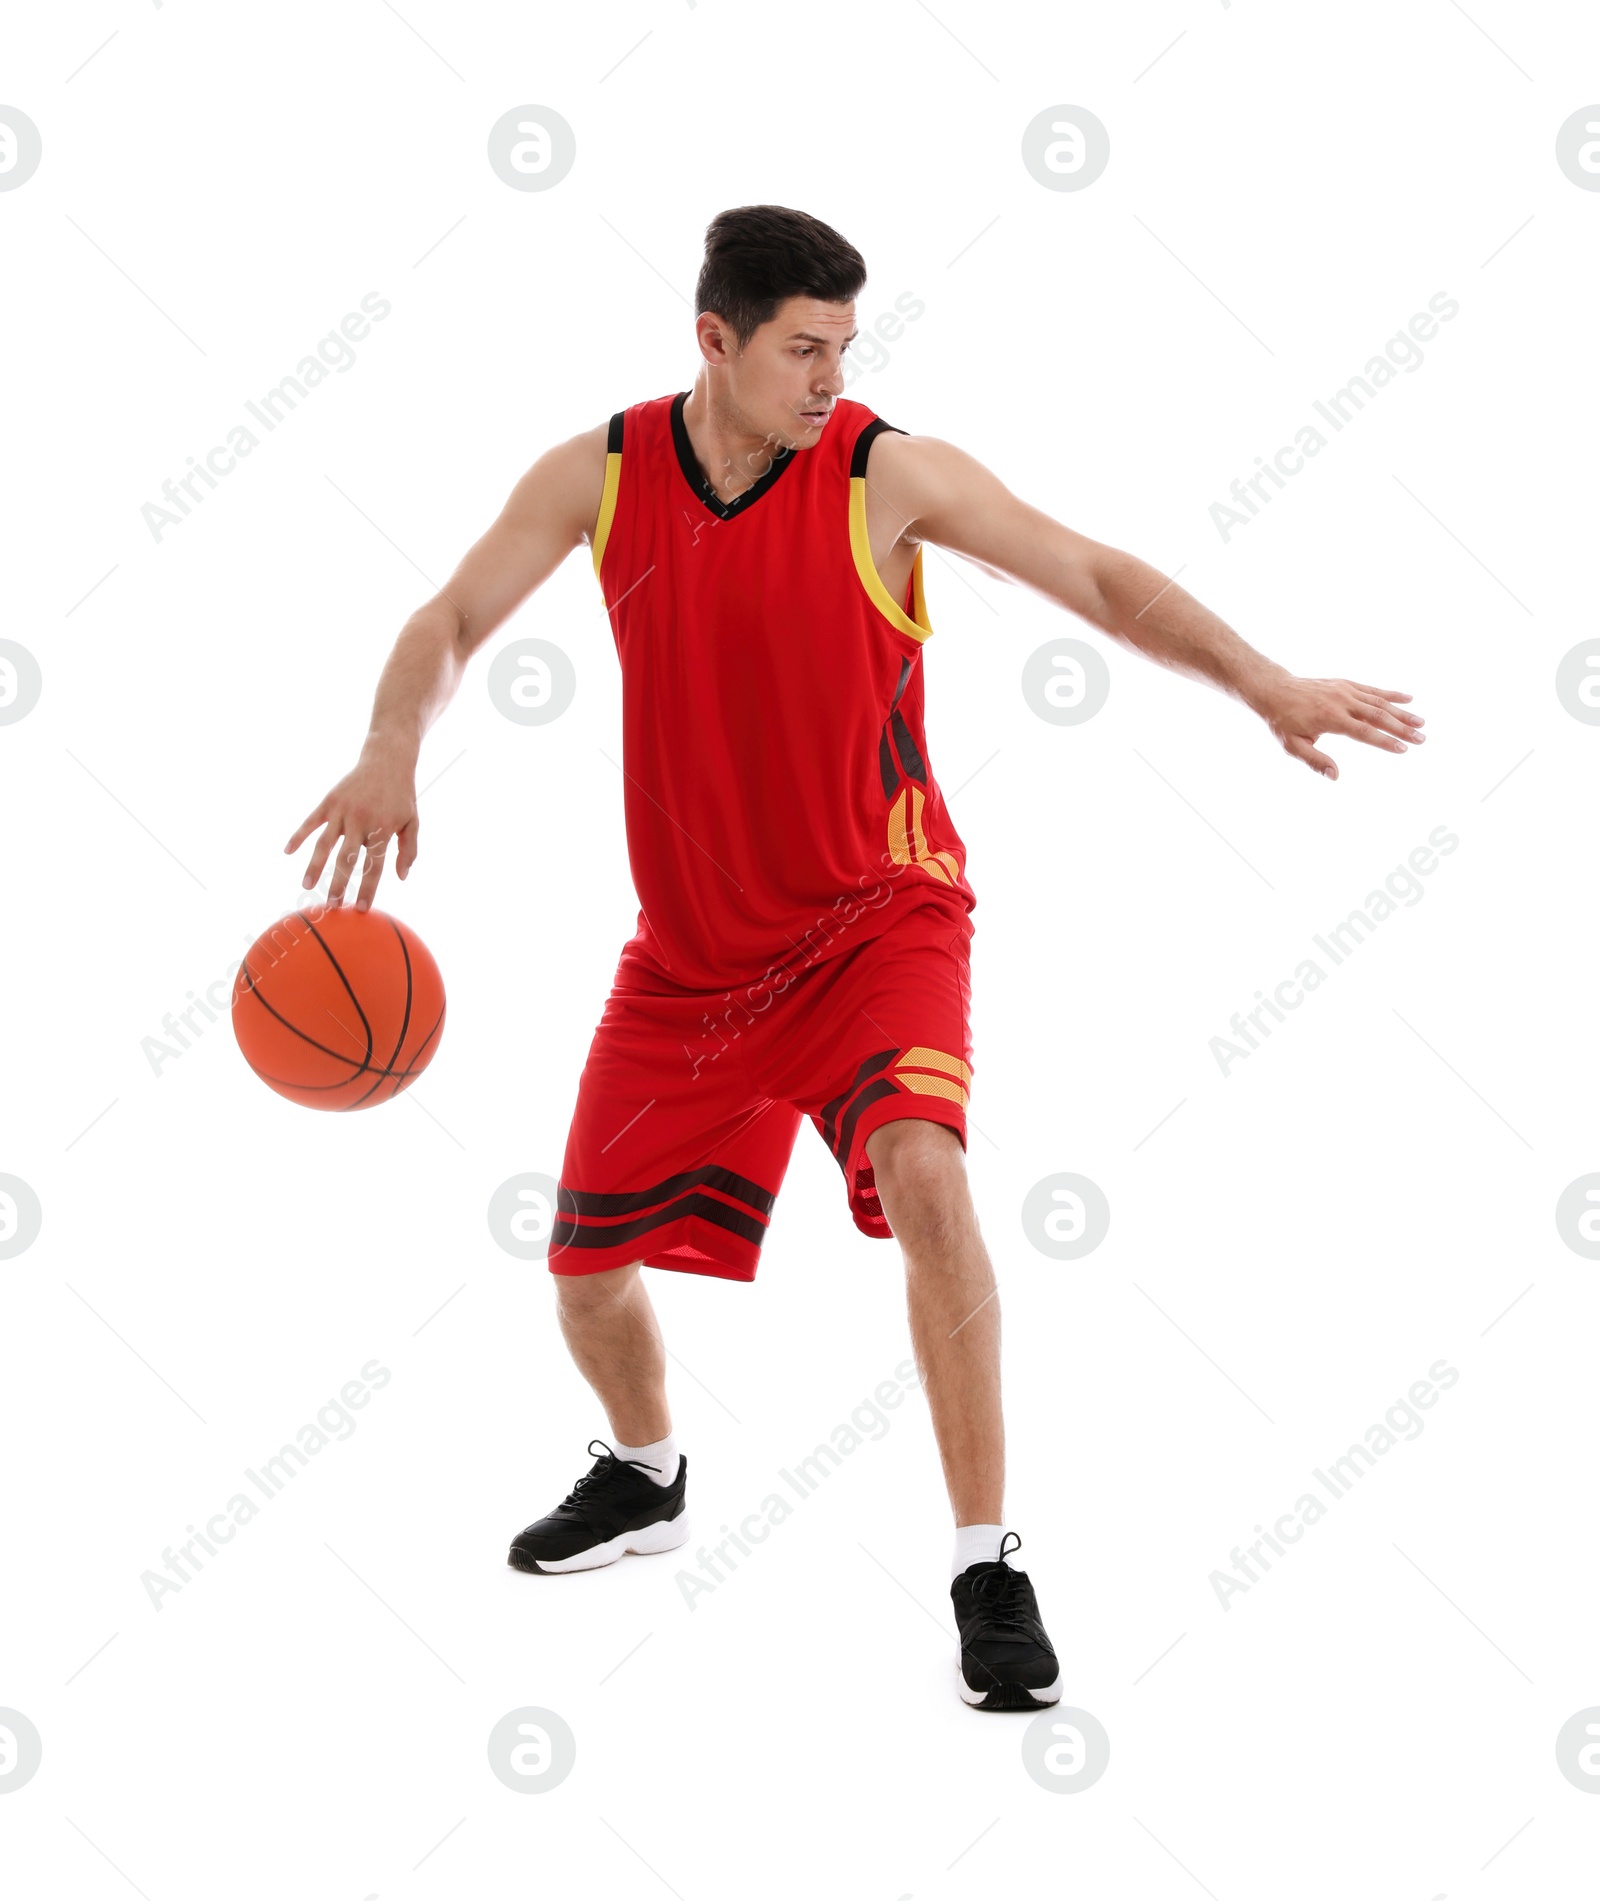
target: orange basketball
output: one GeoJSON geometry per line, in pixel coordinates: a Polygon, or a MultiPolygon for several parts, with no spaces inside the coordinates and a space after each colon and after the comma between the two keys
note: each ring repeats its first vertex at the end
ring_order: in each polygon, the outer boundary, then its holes
{"type": "Polygon", "coordinates": [[[302,1105],[329,1110],[357,1109],[391,1099],[427,1067],[437,1049],[445,1013],[444,987],[436,961],[414,931],[384,911],[312,904],[281,919],[249,947],[233,985],[231,1015],[237,1041],[251,1069],[276,1092],[302,1105]]]}

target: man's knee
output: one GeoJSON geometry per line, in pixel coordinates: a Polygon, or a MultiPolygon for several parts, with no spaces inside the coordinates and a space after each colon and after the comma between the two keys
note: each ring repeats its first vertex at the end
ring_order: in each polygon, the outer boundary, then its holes
{"type": "Polygon", "coordinates": [[[638,1281],[640,1262],[589,1274],[569,1274],[551,1273],[558,1309],[563,1319],[581,1323],[585,1319],[627,1299],[638,1281]]]}
{"type": "Polygon", "coordinates": [[[972,1208],[960,1136],[949,1126],[919,1118],[900,1118],[881,1125],[867,1138],[866,1150],[885,1215],[897,1237],[904,1242],[912,1239],[949,1244],[961,1236],[972,1222],[972,1208]]]}
{"type": "Polygon", "coordinates": [[[960,1137],[952,1127],[920,1117],[900,1117],[883,1123],[868,1136],[865,1146],[877,1182],[906,1183],[926,1187],[965,1181],[964,1156],[960,1137]]]}

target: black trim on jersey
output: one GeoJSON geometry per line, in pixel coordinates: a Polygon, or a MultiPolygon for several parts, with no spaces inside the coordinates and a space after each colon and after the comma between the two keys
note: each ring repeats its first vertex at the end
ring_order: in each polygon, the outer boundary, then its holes
{"type": "Polygon", "coordinates": [[[902,655],[898,682],[888,715],[880,735],[878,754],[879,769],[885,797],[892,799],[899,781],[899,772],[889,738],[890,725],[892,720],[901,755],[913,775],[926,784],[925,769],[912,741],[904,719],[896,711],[908,681],[913,663],[911,657],[902,655]]]}
{"type": "Polygon", "coordinates": [[[854,444],[850,469],[851,479],[865,476],[871,442],[882,432],[907,433],[879,417],[875,417],[863,427],[854,444]]]}
{"type": "Polygon", "coordinates": [[[890,800],[894,797],[899,781],[899,774],[895,758],[890,746],[887,721],[880,732],[879,753],[880,776],[885,798],[890,800]]]}
{"type": "Polygon", "coordinates": [[[611,417],[608,431],[607,454],[621,453],[623,446],[624,424],[624,412],[617,412],[611,417]]]}
{"type": "Polygon", "coordinates": [[[896,710],[891,714],[890,721],[899,755],[909,776],[922,784],[927,784],[927,772],[925,764],[916,747],[909,728],[903,716],[896,710]]]}
{"type": "Polygon", "coordinates": [[[719,519],[726,520],[744,511],[768,491],[796,458],[796,451],[781,449],[765,472],[730,502],[724,504],[702,472],[694,454],[682,415],[688,392],[681,392],[674,398],[670,412],[671,429],[678,462],[685,478],[697,498],[719,519]]]}

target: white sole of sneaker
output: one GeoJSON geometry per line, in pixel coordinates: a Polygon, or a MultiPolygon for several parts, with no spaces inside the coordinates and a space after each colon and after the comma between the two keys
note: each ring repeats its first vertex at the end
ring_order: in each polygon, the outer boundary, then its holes
{"type": "Polygon", "coordinates": [[[563,1560],[539,1560],[540,1571],[550,1573],[567,1573],[602,1567],[616,1561],[627,1553],[648,1555],[666,1551],[685,1544],[690,1534],[689,1516],[686,1510],[673,1519],[658,1522],[635,1531],[624,1533],[563,1560]]]}
{"type": "MultiPolygon", "coordinates": [[[[1009,1694],[1005,1707],[1027,1707],[1022,1699],[1027,1699],[1036,1707],[1048,1707],[1059,1702],[1061,1694],[1061,1679],[1059,1675],[1052,1684],[1036,1689],[1019,1686],[1007,1686],[1009,1694]]],[[[963,1701],[971,1706],[982,1705],[994,1692],[995,1686],[974,1690],[966,1682],[958,1652],[955,1662],[958,1691],[963,1701]]]]}

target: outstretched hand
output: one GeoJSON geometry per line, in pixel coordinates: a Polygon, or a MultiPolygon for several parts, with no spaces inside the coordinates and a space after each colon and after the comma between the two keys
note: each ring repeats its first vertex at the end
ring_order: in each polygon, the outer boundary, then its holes
{"type": "Polygon", "coordinates": [[[329,905],[339,907],[363,847],[366,859],[355,908],[364,912],[371,906],[391,840],[398,840],[397,873],[404,880],[418,852],[418,823],[414,785],[414,755],[368,747],[357,767],[336,784],[298,827],[283,850],[293,854],[319,824],[324,827],[301,881],[304,889],[314,888],[337,841],[344,841],[335,859],[329,889],[329,905]]]}
{"type": "Polygon", "coordinates": [[[1422,717],[1400,709],[1393,702],[1410,700],[1411,695],[1341,679],[1309,679],[1288,675],[1265,683],[1252,698],[1252,705],[1287,752],[1331,780],[1339,778],[1337,763],[1313,743],[1323,734],[1338,733],[1357,738],[1364,743],[1400,754],[1425,740],[1422,717]]]}

